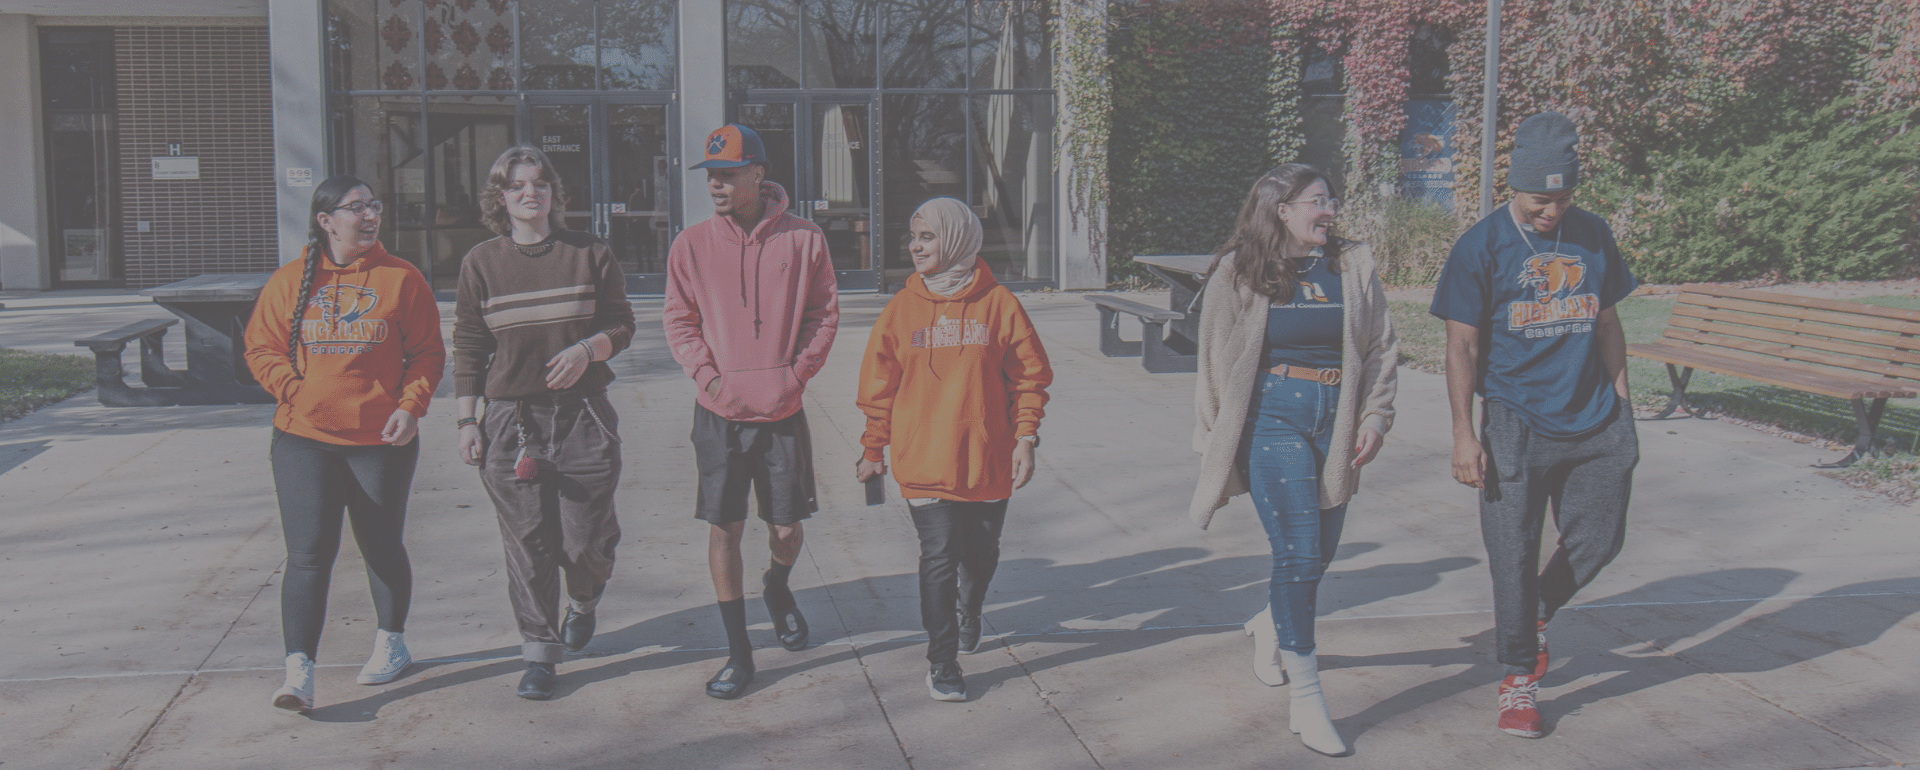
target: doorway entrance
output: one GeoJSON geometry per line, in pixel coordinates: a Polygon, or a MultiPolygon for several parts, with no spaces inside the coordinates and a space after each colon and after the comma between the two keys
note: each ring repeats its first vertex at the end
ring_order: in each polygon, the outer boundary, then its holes
{"type": "Polygon", "coordinates": [[[759,132],[769,156],[768,180],[778,183],[788,192],[791,213],[816,223],[825,234],[841,291],[881,291],[880,255],[873,234],[880,232],[875,193],[873,99],[869,96],[836,96],[799,94],[755,95],[737,106],[737,121],[759,132]]]}
{"type": "Polygon", "coordinates": [[[674,233],[676,168],[677,115],[669,97],[583,95],[530,96],[521,135],[548,155],[562,178],[565,198],[555,203],[569,229],[594,233],[608,243],[628,277],[629,294],[662,294],[665,290],[666,257],[674,233]]]}

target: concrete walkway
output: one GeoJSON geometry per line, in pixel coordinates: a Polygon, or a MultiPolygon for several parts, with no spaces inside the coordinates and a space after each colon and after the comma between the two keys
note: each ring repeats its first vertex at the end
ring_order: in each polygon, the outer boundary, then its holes
{"type": "MultiPolygon", "coordinates": [[[[656,301],[637,303],[642,330],[613,390],[628,454],[620,505],[625,539],[594,643],[564,665],[556,699],[536,704],[512,696],[520,669],[493,514],[472,470],[454,458],[450,402],[427,418],[408,531],[417,585],[407,638],[421,664],[390,686],[352,684],[375,630],[360,561],[350,546],[340,555],[322,648],[317,710],[305,718],[268,708],[282,659],[277,594],[284,554],[266,457],[268,407],[104,409],[86,395],[0,427],[0,753],[0,768],[921,768],[1734,768],[1750,770],[1905,766],[1920,761],[1920,566],[1916,512],[1814,475],[1810,448],[1719,422],[1641,423],[1643,454],[1627,551],[1558,618],[1551,632],[1555,662],[1541,695],[1549,735],[1533,742],[1496,732],[1489,589],[1472,493],[1450,481],[1444,382],[1434,374],[1403,373],[1399,423],[1352,508],[1340,556],[1322,589],[1321,650],[1332,713],[1357,755],[1335,760],[1310,753],[1286,729],[1286,690],[1257,683],[1239,626],[1265,600],[1266,542],[1243,496],[1202,532],[1184,517],[1198,461],[1190,451],[1192,375],[1146,375],[1135,360],[1100,357],[1092,308],[1074,295],[1024,295],[1059,373],[1035,482],[1015,497],[987,615],[991,642],[963,661],[972,698],[962,705],[929,701],[917,614],[914,534],[895,489],[887,505],[867,508],[851,475],[862,420],[852,404],[855,367],[883,297],[848,296],[834,357],[808,394],[823,500],[794,583],[816,643],[799,654],[778,649],[757,597],[749,601],[761,673],[744,701],[714,701],[700,691],[725,654],[705,567],[706,525],[691,519],[690,385],[665,353],[656,301]]],[[[162,309],[21,309],[0,313],[0,345],[72,352],[71,340],[162,309]]],[[[748,563],[766,558],[754,534],[748,563]]]]}

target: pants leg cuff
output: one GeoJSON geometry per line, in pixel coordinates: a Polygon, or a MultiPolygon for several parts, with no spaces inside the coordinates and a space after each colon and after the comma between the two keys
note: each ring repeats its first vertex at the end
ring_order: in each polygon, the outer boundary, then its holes
{"type": "Polygon", "coordinates": [[[562,662],[566,651],[563,644],[546,642],[527,642],[522,644],[522,656],[525,661],[533,663],[545,663],[556,664],[562,662]]]}
{"type": "Polygon", "coordinates": [[[575,613],[584,615],[593,614],[599,601],[605,595],[603,591],[591,599],[584,601],[568,597],[568,605],[575,613]]]}

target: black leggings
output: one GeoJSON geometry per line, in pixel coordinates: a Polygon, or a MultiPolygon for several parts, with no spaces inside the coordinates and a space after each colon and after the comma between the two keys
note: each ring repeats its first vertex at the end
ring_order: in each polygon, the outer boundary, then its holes
{"type": "Polygon", "coordinates": [[[931,664],[956,661],[958,645],[958,613],[979,616],[990,581],[998,567],[999,543],[1007,512],[1008,501],[972,502],[943,500],[923,505],[910,504],[910,512],[921,542],[919,567],[921,619],[929,637],[927,657],[931,664]]]}
{"type": "Polygon", "coordinates": [[[317,646],[324,623],[331,572],[340,545],[343,513],[349,519],[367,571],[380,629],[402,633],[411,600],[412,576],[409,559],[402,541],[407,500],[419,453],[419,440],[403,445],[345,446],[326,443],[274,430],[270,453],[288,555],[281,596],[283,634],[287,653],[303,652],[317,661],[317,646]]]}

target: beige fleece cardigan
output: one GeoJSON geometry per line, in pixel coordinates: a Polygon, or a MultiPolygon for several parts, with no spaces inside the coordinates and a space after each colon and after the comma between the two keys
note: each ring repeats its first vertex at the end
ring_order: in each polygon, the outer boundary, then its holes
{"type": "MultiPolygon", "coordinates": [[[[1217,510],[1233,496],[1249,491],[1249,484],[1237,457],[1265,346],[1269,299],[1231,280],[1232,253],[1221,258],[1204,290],[1198,347],[1198,372],[1195,401],[1197,423],[1193,439],[1194,450],[1203,454],[1201,473],[1190,504],[1189,516],[1204,530],[1217,510]]],[[[1345,503],[1358,490],[1359,470],[1352,467],[1355,439],[1363,426],[1387,433],[1395,417],[1392,403],[1397,390],[1397,343],[1370,246],[1350,242],[1340,255],[1345,327],[1342,346],[1342,381],[1328,455],[1318,484],[1323,509],[1345,503]]]]}

